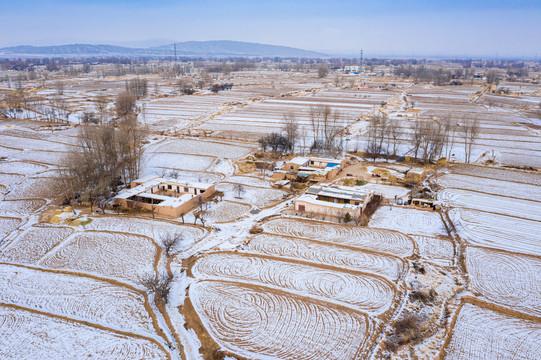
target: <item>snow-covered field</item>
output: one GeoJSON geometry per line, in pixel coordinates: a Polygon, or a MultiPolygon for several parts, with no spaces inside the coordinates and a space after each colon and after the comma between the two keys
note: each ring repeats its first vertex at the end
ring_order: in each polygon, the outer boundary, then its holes
{"type": "Polygon", "coordinates": [[[532,360],[541,357],[541,322],[522,319],[471,304],[467,303],[461,308],[452,333],[451,339],[445,351],[445,358],[454,360],[471,359],[532,360]]]}
{"type": "Polygon", "coordinates": [[[42,172],[47,170],[48,168],[47,166],[26,162],[14,161],[9,162],[0,162],[0,172],[5,173],[10,173],[24,175],[34,175],[42,172]]]}
{"type": "Polygon", "coordinates": [[[37,199],[33,200],[5,200],[0,202],[0,210],[4,215],[23,216],[27,216],[35,212],[41,208],[46,204],[46,201],[42,199],[37,199]]]}
{"type": "Polygon", "coordinates": [[[475,191],[487,193],[499,196],[504,196],[530,200],[541,201],[541,186],[538,186],[530,184],[521,184],[518,186],[515,182],[475,177],[476,176],[453,174],[446,174],[438,178],[438,183],[446,188],[455,188],[475,191]]]}
{"type": "Polygon", "coordinates": [[[18,266],[6,265],[0,265],[0,302],[18,305],[57,315],[80,319],[124,330],[152,334],[156,332],[151,318],[147,310],[145,297],[139,292],[103,281],[81,276],[44,271],[34,268],[30,269],[18,266]]]}
{"type": "Polygon", "coordinates": [[[448,239],[444,237],[439,238],[426,236],[411,235],[417,246],[420,256],[435,264],[443,266],[453,266],[454,250],[453,243],[448,239]]]}
{"type": "Polygon", "coordinates": [[[174,153],[161,153],[155,152],[146,154],[144,163],[147,168],[157,168],[171,170],[179,170],[202,171],[207,170],[215,159],[214,157],[210,156],[190,155],[174,153]]]}
{"type": "Polygon", "coordinates": [[[332,244],[320,241],[264,234],[254,237],[243,249],[244,251],[272,256],[277,256],[289,259],[312,262],[319,264],[323,264],[345,269],[355,270],[380,275],[389,279],[395,281],[402,277],[405,271],[405,266],[403,261],[399,258],[394,256],[332,244]]]}
{"type": "Polygon", "coordinates": [[[499,249],[526,254],[541,255],[541,222],[473,210],[456,208],[449,211],[449,214],[459,234],[468,244],[499,249]]]}
{"type": "Polygon", "coordinates": [[[541,317],[541,259],[539,258],[474,247],[469,247],[467,251],[467,266],[471,281],[471,290],[492,302],[498,304],[536,316],[541,317]]]}
{"type": "Polygon", "coordinates": [[[370,229],[351,226],[331,224],[321,222],[287,219],[276,219],[264,224],[264,230],[273,234],[297,237],[322,241],[333,244],[345,245],[361,249],[369,250],[386,253],[403,257],[413,254],[413,241],[405,235],[395,231],[380,229],[370,229]]]}
{"type": "Polygon", "coordinates": [[[268,180],[251,176],[231,176],[227,178],[228,183],[229,182],[238,183],[245,185],[251,186],[266,187],[271,187],[271,182],[268,180]]]}
{"type": "Polygon", "coordinates": [[[158,144],[153,151],[163,153],[180,153],[189,154],[210,156],[214,157],[217,156],[228,159],[236,159],[246,155],[256,148],[253,144],[237,142],[231,142],[227,143],[223,142],[188,139],[177,139],[173,140],[168,140],[158,144]]]}
{"type": "Polygon", "coordinates": [[[459,189],[451,189],[443,189],[438,194],[438,199],[446,206],[467,208],[517,217],[519,217],[531,220],[541,221],[541,202],[521,199],[511,198],[499,195],[494,195],[459,189]]]}
{"type": "Polygon", "coordinates": [[[150,238],[160,244],[163,237],[169,234],[181,234],[183,239],[178,250],[183,250],[188,248],[208,234],[207,231],[198,227],[167,221],[145,218],[140,218],[124,216],[106,216],[102,217],[93,217],[92,222],[84,227],[88,230],[119,232],[145,236],[150,238]]]}
{"type": "Polygon", "coordinates": [[[250,209],[250,205],[224,200],[219,202],[216,204],[212,203],[206,211],[206,216],[210,221],[218,223],[223,222],[228,222],[233,221],[245,215],[250,209]]]}
{"type": "MultiPolygon", "coordinates": [[[[532,169],[520,171],[502,167],[502,162],[518,165],[541,166],[541,143],[537,123],[525,109],[541,100],[538,84],[505,83],[517,93],[511,96],[490,95],[478,80],[471,86],[442,87],[379,76],[338,74],[320,80],[314,72],[259,70],[234,72],[215,81],[234,81],[233,90],[187,96],[177,94],[173,80],[141,74],[155,84],[152,95],[138,100],[139,120],[149,128],[141,175],[173,176],[182,181],[215,183],[225,196],[212,199],[204,209],[205,225],[195,225],[193,212],[184,219],[155,219],[149,214],[90,214],[87,206],[74,206],[85,225],[47,223],[58,206],[51,199],[57,173],[67,152],[79,145],[78,114],[92,108],[96,94],[116,95],[131,76],[80,77],[66,80],[64,96],[73,109],[71,125],[52,128],[43,123],[6,119],[0,125],[0,359],[197,359],[214,357],[212,339],[221,349],[249,359],[387,359],[387,341],[403,315],[412,310],[422,316],[421,337],[401,347],[390,359],[435,358],[439,351],[444,359],[541,359],[541,339],[541,173],[532,169]],[[437,200],[444,204],[442,212],[384,205],[372,216],[369,228],[289,217],[296,194],[279,190],[258,173],[238,175],[235,161],[258,148],[257,138],[282,129],[284,115],[293,110],[300,126],[298,147],[313,142],[310,106],[327,105],[340,112],[336,123],[346,128],[348,149],[363,150],[369,115],[380,110],[398,121],[401,132],[397,155],[412,155],[410,138],[412,119],[479,118],[481,130],[472,151],[472,161],[479,164],[495,155],[495,166],[449,165],[423,185],[440,184],[437,200]],[[164,305],[140,280],[145,275],[160,279],[170,272],[174,276],[168,304],[164,305]],[[178,233],[183,240],[166,254],[164,238],[178,233]],[[435,299],[414,300],[415,291],[430,294],[434,289],[435,299]]],[[[390,202],[408,196],[409,188],[370,183],[362,187],[383,195],[390,202]]],[[[53,78],[42,82],[23,81],[28,92],[45,98],[55,94],[53,78]]],[[[400,179],[412,165],[391,162],[381,166],[400,179]]],[[[463,133],[454,138],[453,160],[464,160],[463,133]]],[[[377,167],[361,162],[362,171],[374,172],[377,167]]],[[[9,89],[0,79],[0,96],[9,89]]]]}
{"type": "Polygon", "coordinates": [[[29,310],[10,307],[0,306],[0,353],[0,357],[6,359],[61,359],[74,360],[84,358],[132,359],[136,358],[145,359],[163,359],[167,357],[165,349],[154,340],[134,334],[130,336],[122,332],[118,333],[90,325],[86,323],[71,321],[62,317],[49,316],[29,310]]]}
{"type": "Polygon", "coordinates": [[[298,296],[291,296],[279,291],[269,291],[264,288],[225,282],[202,281],[190,286],[190,297],[205,327],[221,347],[249,358],[272,359],[301,359],[312,358],[333,360],[338,359],[355,359],[369,336],[371,326],[366,316],[358,312],[329,304],[323,305],[316,301],[298,296]]]}
{"type": "Polygon", "coordinates": [[[16,229],[21,222],[21,218],[11,217],[0,217],[0,240],[1,240],[7,236],[14,230],[16,229]]]}
{"type": "Polygon", "coordinates": [[[154,267],[158,251],[157,245],[149,238],[135,235],[116,233],[90,231],[76,234],[51,251],[39,261],[38,265],[49,268],[71,270],[78,271],[135,282],[144,275],[155,272],[154,267]]]}
{"type": "Polygon", "coordinates": [[[204,279],[232,281],[265,286],[286,290],[295,294],[317,298],[343,305],[348,305],[371,315],[384,313],[390,308],[394,300],[395,292],[393,284],[380,278],[363,274],[355,274],[329,269],[263,256],[229,253],[212,253],[200,259],[191,270],[197,279],[204,279]]]}
{"type": "Polygon", "coordinates": [[[224,199],[244,203],[246,203],[259,208],[265,208],[274,205],[283,200],[287,193],[281,190],[269,188],[261,188],[247,185],[243,185],[239,194],[233,183],[220,183],[216,185],[216,190],[225,192],[224,199]]]}
{"type": "Polygon", "coordinates": [[[50,177],[34,177],[26,179],[15,187],[7,194],[5,195],[4,200],[38,199],[49,199],[51,196],[53,187],[54,189],[55,179],[50,177]]]}
{"type": "Polygon", "coordinates": [[[0,259],[7,261],[18,263],[36,264],[38,260],[59,244],[74,231],[70,227],[50,226],[33,226],[19,235],[5,247],[1,248],[0,259]]]}
{"type": "Polygon", "coordinates": [[[435,236],[440,235],[448,235],[439,213],[428,210],[419,210],[396,206],[381,206],[372,217],[369,224],[370,227],[388,229],[399,231],[406,234],[417,235],[435,236]]]}

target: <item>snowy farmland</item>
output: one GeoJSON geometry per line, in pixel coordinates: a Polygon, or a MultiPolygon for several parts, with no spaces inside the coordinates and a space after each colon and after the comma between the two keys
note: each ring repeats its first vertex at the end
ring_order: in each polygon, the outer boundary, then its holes
{"type": "MultiPolygon", "coordinates": [[[[541,192],[539,122],[527,112],[541,97],[538,84],[504,82],[519,95],[491,95],[480,80],[470,86],[434,86],[388,76],[337,74],[320,80],[314,72],[255,69],[215,77],[214,82],[234,82],[233,90],[180,95],[175,79],[141,74],[155,85],[152,94],[137,100],[138,118],[146,133],[140,176],[163,176],[187,182],[215,184],[219,194],[179,218],[165,218],[154,212],[114,207],[111,201],[76,201],[71,209],[55,196],[59,177],[70,152],[81,148],[79,115],[94,108],[93,101],[98,93],[113,98],[132,77],[123,75],[62,81],[67,88],[62,96],[72,108],[68,123],[60,125],[14,118],[0,122],[0,358],[13,359],[241,359],[502,359],[540,360],[541,308],[541,192]],[[348,166],[331,182],[342,185],[347,177],[368,182],[360,188],[382,195],[382,204],[370,216],[367,227],[345,219],[319,219],[293,210],[295,200],[304,192],[304,183],[276,187],[268,173],[249,170],[260,161],[269,165],[292,159],[260,151],[259,137],[283,130],[284,116],[293,111],[300,127],[296,150],[307,150],[314,140],[310,108],[327,104],[336,117],[348,166]],[[457,131],[448,164],[432,165],[381,158],[369,163],[363,154],[370,117],[377,113],[388,115],[402,129],[397,141],[397,155],[413,156],[411,127],[416,118],[437,122],[449,116],[458,123],[471,116],[479,119],[481,130],[472,150],[472,164],[464,164],[464,135],[457,131]],[[438,210],[402,205],[416,192],[435,200],[438,210]],[[425,174],[420,184],[409,184],[406,173],[412,169],[425,174]],[[156,287],[148,287],[149,278],[153,286],[171,280],[165,302],[156,287]],[[371,176],[384,170],[393,176],[388,180],[371,176]]],[[[46,98],[56,93],[51,78],[42,85],[33,81],[31,91],[46,98]]],[[[0,79],[0,95],[11,90],[0,79]]],[[[113,119],[113,103],[108,104],[108,118],[113,119]]],[[[118,181],[116,191],[128,185],[118,181]]]]}

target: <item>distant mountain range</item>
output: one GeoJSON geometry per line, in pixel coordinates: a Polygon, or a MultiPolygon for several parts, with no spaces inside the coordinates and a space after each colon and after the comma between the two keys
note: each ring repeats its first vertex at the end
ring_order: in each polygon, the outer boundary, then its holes
{"type": "Polygon", "coordinates": [[[12,57],[17,56],[61,56],[65,57],[118,56],[132,57],[136,56],[163,57],[175,55],[174,48],[176,44],[176,51],[178,56],[224,57],[240,57],[307,57],[312,58],[323,57],[327,56],[321,53],[290,47],[246,42],[222,40],[220,41],[189,41],[155,47],[137,48],[109,45],[75,44],[52,46],[35,46],[25,45],[0,48],[0,56],[12,57]]]}

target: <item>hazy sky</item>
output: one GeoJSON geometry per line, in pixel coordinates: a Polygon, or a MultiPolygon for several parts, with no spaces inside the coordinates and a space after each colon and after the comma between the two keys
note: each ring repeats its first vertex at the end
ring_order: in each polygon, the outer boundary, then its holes
{"type": "Polygon", "coordinates": [[[84,1],[52,0],[31,1],[23,0],[0,0],[0,46],[28,44],[37,45],[54,45],[64,43],[114,43],[156,39],[170,39],[176,41],[203,40],[235,40],[284,45],[332,53],[357,54],[362,47],[367,56],[384,55],[438,55],[541,56],[541,0],[370,0],[333,1],[309,0],[300,1],[294,0],[198,0],[184,1],[162,0],[151,1],[135,0],[88,0],[84,1]]]}

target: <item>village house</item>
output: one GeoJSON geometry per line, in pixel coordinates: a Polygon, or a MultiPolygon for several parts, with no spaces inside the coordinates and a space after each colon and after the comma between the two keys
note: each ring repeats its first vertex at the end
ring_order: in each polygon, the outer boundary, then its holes
{"type": "Polygon", "coordinates": [[[168,179],[155,176],[151,176],[135,180],[130,184],[131,188],[123,191],[113,199],[115,203],[126,209],[140,208],[149,210],[161,215],[168,217],[176,218],[187,213],[198,206],[215,193],[215,186],[211,184],[195,182],[186,182],[173,179],[168,179]]]}
{"type": "Polygon", "coordinates": [[[295,180],[299,177],[311,180],[316,182],[334,179],[341,171],[346,162],[346,158],[338,159],[333,159],[313,157],[296,157],[284,162],[281,167],[275,170],[272,177],[273,181],[286,180],[295,180]]]}
{"type": "Polygon", "coordinates": [[[309,188],[304,195],[300,196],[295,202],[295,210],[300,212],[307,213],[330,216],[338,218],[343,218],[348,212],[353,219],[359,217],[366,208],[368,204],[371,200],[373,195],[373,191],[363,191],[342,186],[314,185],[309,188]]]}

